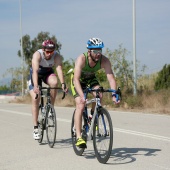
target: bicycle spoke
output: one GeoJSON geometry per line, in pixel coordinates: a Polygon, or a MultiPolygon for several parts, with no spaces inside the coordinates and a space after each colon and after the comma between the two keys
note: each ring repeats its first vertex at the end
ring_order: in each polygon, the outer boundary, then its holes
{"type": "Polygon", "coordinates": [[[110,137],[110,136],[106,134],[108,133],[109,135],[109,125],[107,119],[104,120],[105,121],[105,125],[104,126],[102,118],[103,119],[104,119],[104,115],[102,114],[99,118],[99,122],[97,126],[98,126],[98,130],[96,132],[96,138],[97,148],[99,148],[101,154],[101,152],[107,152],[109,147],[110,137]]]}
{"type": "Polygon", "coordinates": [[[108,160],[110,156],[112,150],[113,136],[113,129],[111,119],[109,114],[105,109],[101,109],[98,119],[97,123],[94,128],[93,131],[94,136],[94,140],[93,142],[96,155],[97,159],[102,163],[106,163],[108,160]]]}
{"type": "Polygon", "coordinates": [[[50,110],[47,115],[46,120],[46,125],[47,139],[49,146],[52,147],[54,146],[56,137],[56,120],[55,111],[54,109],[50,109],[50,110]]]}
{"type": "Polygon", "coordinates": [[[37,140],[39,141],[37,142],[42,143],[44,131],[43,126],[43,122],[44,124],[43,120],[44,120],[42,116],[42,114],[40,110],[41,108],[39,110],[38,123],[38,130],[40,135],[40,139],[37,140]]]}

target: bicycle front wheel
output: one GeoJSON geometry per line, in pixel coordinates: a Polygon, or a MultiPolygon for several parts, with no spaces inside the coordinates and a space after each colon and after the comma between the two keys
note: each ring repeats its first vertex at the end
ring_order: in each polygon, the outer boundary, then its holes
{"type": "Polygon", "coordinates": [[[56,115],[54,107],[51,105],[49,105],[46,113],[46,131],[47,139],[49,146],[50,147],[52,148],[54,146],[56,139],[57,123],[56,120],[56,115]]]}
{"type": "Polygon", "coordinates": [[[71,130],[72,143],[74,152],[77,154],[75,155],[81,156],[83,153],[85,149],[86,148],[80,148],[76,146],[76,142],[77,138],[76,135],[76,131],[74,123],[74,121],[75,109],[72,117],[71,130]]]}
{"type": "Polygon", "coordinates": [[[100,163],[106,163],[110,157],[112,151],[113,139],[113,128],[111,118],[109,113],[105,108],[101,108],[98,114],[98,117],[96,117],[96,120],[93,127],[93,143],[95,154],[97,158],[100,163]]]}
{"type": "Polygon", "coordinates": [[[38,140],[39,143],[42,143],[44,132],[44,121],[41,111],[41,106],[39,106],[39,110],[38,121],[38,129],[40,137],[38,140]]]}

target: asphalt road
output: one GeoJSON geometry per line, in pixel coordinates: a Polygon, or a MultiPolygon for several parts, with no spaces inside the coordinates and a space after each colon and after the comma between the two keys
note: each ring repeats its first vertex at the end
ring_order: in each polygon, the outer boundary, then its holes
{"type": "Polygon", "coordinates": [[[120,170],[170,170],[170,116],[139,113],[133,113],[110,111],[114,128],[114,137],[112,153],[110,158],[107,164],[100,164],[95,157],[92,143],[90,140],[87,144],[87,148],[82,156],[76,156],[72,148],[70,130],[72,113],[75,108],[56,107],[58,128],[57,133],[57,139],[54,148],[49,148],[45,137],[41,145],[32,138],[32,133],[33,127],[32,127],[31,106],[23,104],[16,104],[0,103],[0,170],[57,170],[55,169],[64,170],[96,170],[94,169],[103,170],[111,169],[120,170]]]}

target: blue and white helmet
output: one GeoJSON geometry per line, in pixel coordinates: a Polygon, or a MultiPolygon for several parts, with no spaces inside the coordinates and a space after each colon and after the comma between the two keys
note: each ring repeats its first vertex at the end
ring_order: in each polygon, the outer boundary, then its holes
{"type": "Polygon", "coordinates": [[[90,38],[87,43],[87,49],[99,48],[103,48],[104,46],[104,44],[100,38],[90,38]]]}

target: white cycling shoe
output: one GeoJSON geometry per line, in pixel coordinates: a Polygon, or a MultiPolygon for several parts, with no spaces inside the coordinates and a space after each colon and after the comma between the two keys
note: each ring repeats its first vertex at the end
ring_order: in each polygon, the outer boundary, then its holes
{"type": "Polygon", "coordinates": [[[33,132],[33,137],[35,140],[39,140],[40,139],[40,135],[38,131],[38,129],[34,129],[33,132]]]}

